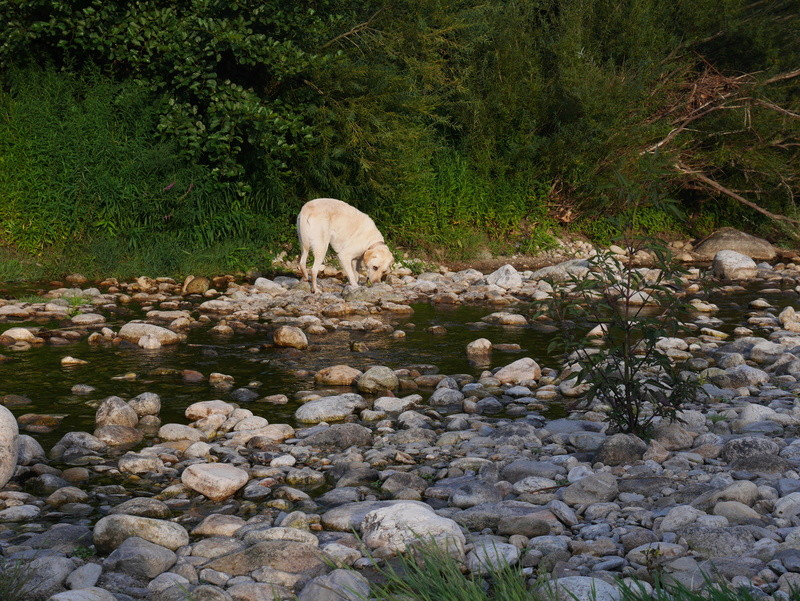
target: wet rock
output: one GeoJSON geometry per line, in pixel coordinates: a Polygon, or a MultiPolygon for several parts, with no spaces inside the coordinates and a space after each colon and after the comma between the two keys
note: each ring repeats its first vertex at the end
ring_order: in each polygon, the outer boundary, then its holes
{"type": "Polygon", "coordinates": [[[157,456],[128,452],[119,459],[118,467],[121,472],[135,474],[147,473],[150,472],[157,473],[163,470],[164,464],[162,460],[157,456]]]}
{"type": "Polygon", "coordinates": [[[220,463],[208,464],[204,463],[191,465],[185,469],[181,477],[183,484],[207,497],[212,501],[219,502],[231,496],[248,482],[249,476],[247,472],[234,466],[220,463]]]}
{"type": "Polygon", "coordinates": [[[97,428],[94,432],[94,436],[109,446],[125,448],[130,448],[141,442],[143,438],[143,433],[139,430],[132,427],[117,425],[108,425],[97,428]]]}
{"type": "Polygon", "coordinates": [[[46,601],[117,601],[117,597],[103,588],[93,587],[83,588],[77,590],[64,591],[53,595],[46,601]]]}
{"type": "Polygon", "coordinates": [[[114,507],[110,512],[112,514],[126,514],[136,516],[160,519],[166,519],[171,517],[171,512],[168,506],[162,501],[148,497],[138,497],[126,501],[114,507]]]}

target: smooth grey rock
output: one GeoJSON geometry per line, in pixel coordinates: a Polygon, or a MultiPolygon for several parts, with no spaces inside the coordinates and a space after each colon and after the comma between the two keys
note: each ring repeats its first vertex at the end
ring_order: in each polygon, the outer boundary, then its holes
{"type": "Polygon", "coordinates": [[[361,601],[370,597],[370,584],[361,574],[352,570],[336,569],[326,575],[319,576],[311,580],[303,589],[298,597],[298,601],[361,601]]]}
{"type": "Polygon", "coordinates": [[[6,485],[15,471],[18,457],[18,436],[19,432],[16,419],[12,413],[5,407],[0,404],[0,488],[6,485]]]}
{"type": "Polygon", "coordinates": [[[111,571],[119,571],[138,578],[151,579],[166,571],[175,564],[177,557],[173,551],[159,545],[154,544],[139,537],[135,536],[127,539],[104,560],[103,567],[111,571]]]}

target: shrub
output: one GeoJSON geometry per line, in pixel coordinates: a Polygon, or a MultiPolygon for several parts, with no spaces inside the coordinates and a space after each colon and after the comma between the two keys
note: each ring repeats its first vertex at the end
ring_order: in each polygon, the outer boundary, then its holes
{"type": "MultiPolygon", "coordinates": [[[[680,367],[658,346],[661,338],[678,336],[684,330],[680,319],[685,307],[680,291],[682,287],[679,272],[670,261],[666,249],[655,240],[628,236],[620,242],[627,254],[623,259],[610,251],[604,251],[589,259],[589,272],[584,276],[571,276],[566,289],[554,295],[545,311],[559,323],[560,329],[553,346],[560,346],[571,369],[575,384],[586,388],[577,406],[586,407],[597,401],[607,406],[608,418],[615,430],[646,436],[655,418],[673,420],[682,404],[696,397],[697,383],[681,376],[680,367]],[[654,269],[641,270],[633,264],[645,249],[655,260],[654,269]],[[579,334],[579,329],[600,325],[600,333],[591,339],[579,334]]],[[[553,283],[557,291],[564,283],[553,283]]]]}

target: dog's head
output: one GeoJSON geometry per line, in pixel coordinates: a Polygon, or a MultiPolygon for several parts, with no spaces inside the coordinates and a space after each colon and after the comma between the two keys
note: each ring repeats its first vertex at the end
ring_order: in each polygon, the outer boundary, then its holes
{"type": "Polygon", "coordinates": [[[380,281],[393,264],[394,259],[388,247],[383,243],[369,249],[364,253],[363,262],[366,267],[368,279],[372,283],[376,283],[380,281]]]}

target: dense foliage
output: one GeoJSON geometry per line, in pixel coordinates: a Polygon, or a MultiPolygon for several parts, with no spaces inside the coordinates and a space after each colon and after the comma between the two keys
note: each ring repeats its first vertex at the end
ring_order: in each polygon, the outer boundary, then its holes
{"type": "MultiPolygon", "coordinates": [[[[371,212],[396,243],[467,256],[479,249],[527,251],[549,243],[558,224],[579,228],[599,240],[616,234],[609,216],[628,209],[614,189],[619,173],[638,188],[657,184],[683,207],[689,219],[681,220],[657,208],[638,215],[644,230],[702,232],[730,222],[775,235],[775,220],[740,202],[737,195],[772,213],[794,215],[800,159],[800,51],[799,18],[792,1],[696,0],[406,0],[228,1],[0,0],[0,107],[0,242],[35,251],[122,238],[139,242],[176,237],[191,248],[222,244],[275,246],[289,239],[292,214],[311,196],[336,196],[371,212]]],[[[786,222],[782,234],[793,235],[797,225],[786,222]]]]}

